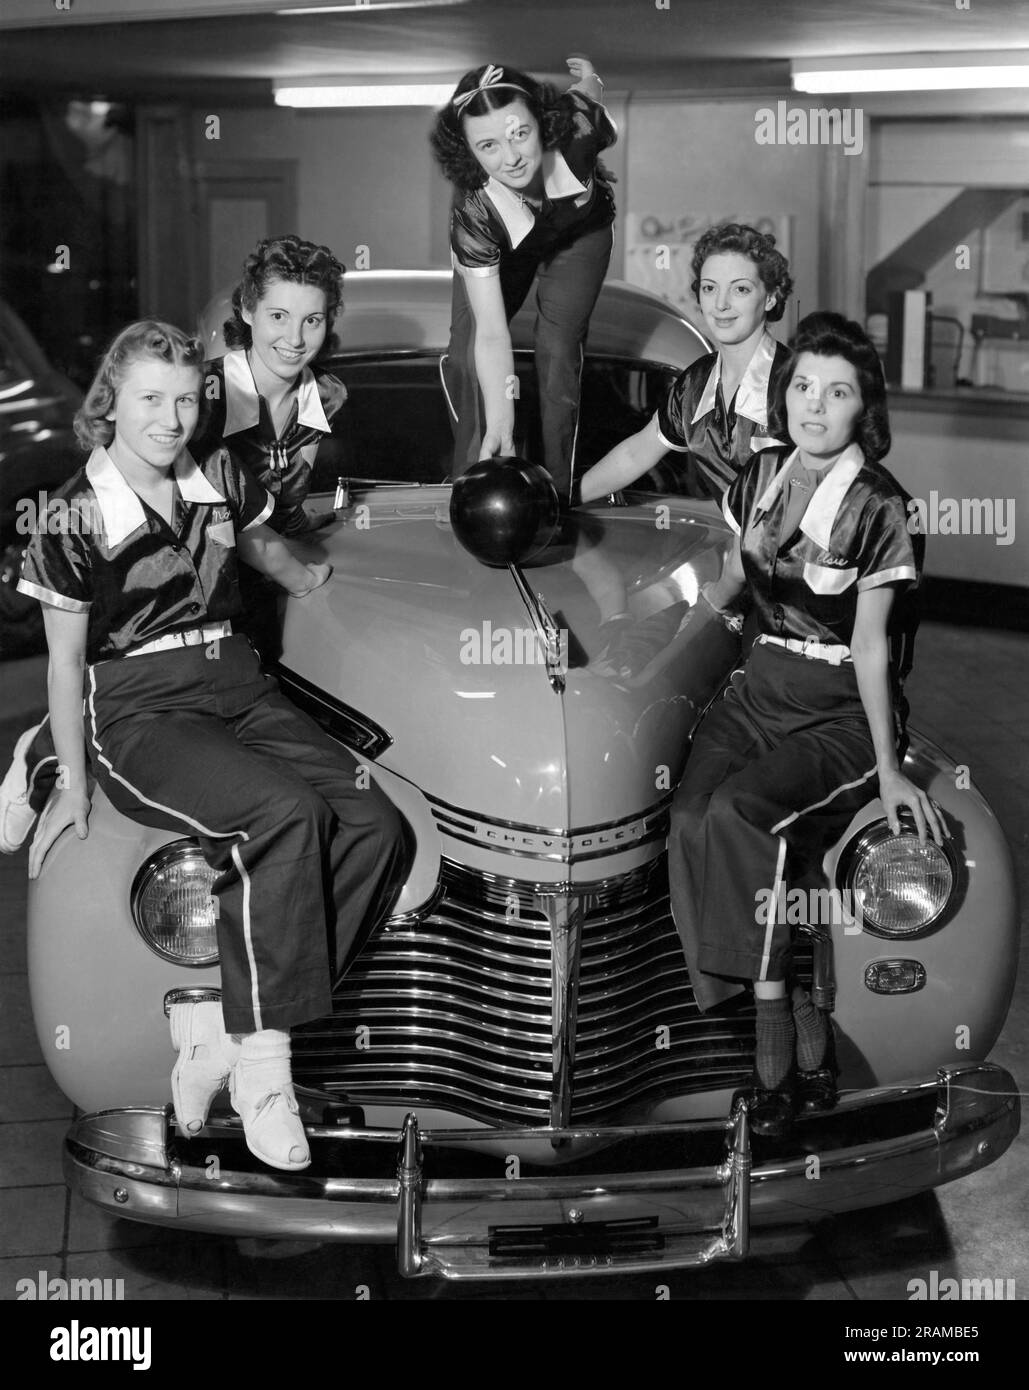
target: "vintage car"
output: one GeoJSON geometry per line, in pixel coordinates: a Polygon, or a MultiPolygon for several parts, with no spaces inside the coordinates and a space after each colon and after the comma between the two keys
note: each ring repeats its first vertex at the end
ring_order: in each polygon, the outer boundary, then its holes
{"type": "Polygon", "coordinates": [[[0,301],[0,658],[22,655],[45,647],[39,603],[16,592],[26,545],[40,510],[45,510],[48,495],[82,466],[82,455],[72,430],[72,418],[82,396],[77,387],[51,365],[25,325],[7,304],[0,301]]]}
{"type": "MultiPolygon", "coordinates": [[[[752,1229],[896,1200],[972,1172],[1000,1157],[1019,1129],[1019,1103],[1011,1076],[986,1060],[1006,1017],[1016,966],[1016,895],[1006,840],[987,804],[947,754],[914,733],[905,769],[942,806],[951,836],[942,848],[890,833],[873,798],[824,857],[824,892],[860,893],[863,918],[798,923],[798,969],[835,1020],[841,1069],[839,1106],[774,1142],[751,1135],[746,1104],[733,1098],[752,1072],[753,1003],[699,1013],[669,911],[665,856],[668,807],[699,717],[724,688],[738,657],[737,639],[720,624],[683,624],[702,583],[718,575],[728,535],[714,503],[692,499],[673,458],[626,495],[571,512],[542,551],[521,565],[481,563],[454,533],[447,471],[451,434],[438,369],[448,332],[449,276],[441,271],[351,275],[337,369],[350,399],[318,461],[313,507],[338,511],[308,550],[335,565],[332,582],[306,600],[285,603],[280,682],[291,698],[359,757],[401,810],[410,836],[411,865],[393,916],[366,939],[336,990],[332,1015],[293,1032],[294,1066],[314,1160],[300,1175],[269,1170],[250,1156],[225,1100],[195,1140],[177,1134],[168,1106],[172,1052],[164,1013],[171,1000],[219,997],[211,875],[193,842],[129,823],[97,792],[87,841],[65,833],[30,892],[29,973],[38,1036],[57,1083],[83,1111],[65,1141],[67,1181],[116,1216],[208,1232],[394,1243],[403,1275],[501,1279],[660,1270],[747,1256],[752,1229]],[[630,618],[602,623],[601,598],[615,588],[630,618]]],[[[676,373],[705,349],[701,338],[669,304],[626,285],[606,285],[592,324],[584,383],[581,453],[587,464],[647,419],[676,373]]],[[[515,321],[525,455],[534,454],[531,324],[515,321]]]]}

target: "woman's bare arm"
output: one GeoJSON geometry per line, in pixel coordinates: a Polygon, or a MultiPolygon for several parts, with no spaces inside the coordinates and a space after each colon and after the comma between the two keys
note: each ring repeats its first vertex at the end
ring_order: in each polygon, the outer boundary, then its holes
{"type": "Polygon", "coordinates": [[[925,793],[901,773],[896,748],[889,683],[889,656],[887,626],[894,595],[892,586],[886,585],[862,591],[858,594],[856,621],[850,647],[860,695],[871,733],[880,785],[880,796],[892,833],[900,833],[899,807],[908,806],[913,813],[921,843],[925,842],[927,826],[937,844],[942,842],[943,829],[934,807],[925,793]]]}
{"type": "Polygon", "coordinates": [[[577,54],[568,56],[566,63],[570,74],[574,80],[569,89],[582,91],[586,95],[602,105],[603,101],[603,84],[592,64],[584,55],[577,54]]]}
{"type": "Polygon", "coordinates": [[[640,431],[619,443],[583,475],[580,487],[581,501],[588,502],[627,487],[656,465],[668,450],[658,431],[656,414],[640,431]]]}
{"type": "Polygon", "coordinates": [[[86,638],[88,626],[88,613],[74,613],[43,603],[42,608],[49,651],[48,692],[51,727],[58,763],[57,783],[40,816],[30,848],[28,868],[29,878],[36,879],[48,850],[64,829],[73,825],[79,838],[87,838],[90,803],[87,781],[82,709],[86,638]]]}
{"type": "Polygon", "coordinates": [[[513,454],[515,378],[513,352],[499,276],[470,276],[465,277],[464,282],[475,324],[474,361],[485,410],[485,429],[479,457],[483,459],[513,454]]]}
{"type": "Polygon", "coordinates": [[[270,578],[296,597],[302,597],[327,581],[331,572],[331,566],[326,564],[306,564],[297,559],[283,539],[269,527],[262,523],[237,534],[237,547],[241,560],[270,578]]]}

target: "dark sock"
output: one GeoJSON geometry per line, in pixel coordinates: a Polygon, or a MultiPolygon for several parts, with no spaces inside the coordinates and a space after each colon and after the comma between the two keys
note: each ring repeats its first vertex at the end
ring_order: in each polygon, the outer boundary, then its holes
{"type": "Polygon", "coordinates": [[[784,997],[770,1000],[756,999],[756,1050],[755,1065],[760,1084],[767,1089],[774,1089],[785,1079],[793,1061],[796,1035],[789,998],[784,997]]]}
{"type": "Polygon", "coordinates": [[[812,1002],[810,996],[804,993],[800,1000],[794,999],[793,1008],[793,1018],[796,1030],[796,1054],[799,1068],[804,1071],[815,1071],[824,1064],[827,1039],[827,1027],[824,1015],[812,1002]]]}

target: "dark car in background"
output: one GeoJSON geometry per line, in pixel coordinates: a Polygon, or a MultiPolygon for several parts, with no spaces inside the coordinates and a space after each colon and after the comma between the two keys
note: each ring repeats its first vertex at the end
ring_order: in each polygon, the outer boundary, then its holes
{"type": "Polygon", "coordinates": [[[42,649],[44,644],[40,604],[16,591],[26,546],[40,511],[45,509],[49,495],[79,468],[85,459],[72,432],[72,420],[82,394],[70,380],[52,367],[23,321],[0,300],[0,657],[20,656],[42,649]]]}

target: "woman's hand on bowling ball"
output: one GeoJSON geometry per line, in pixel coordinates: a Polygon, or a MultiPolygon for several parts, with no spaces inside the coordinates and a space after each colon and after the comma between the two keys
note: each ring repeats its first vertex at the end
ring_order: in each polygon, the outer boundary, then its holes
{"type": "Polygon", "coordinates": [[[888,769],[879,773],[880,796],[889,826],[894,835],[899,834],[901,828],[899,812],[902,807],[908,808],[914,817],[920,843],[924,845],[928,831],[938,845],[942,844],[945,828],[942,815],[923,791],[908,779],[897,769],[888,769]]]}
{"type": "Polygon", "coordinates": [[[57,789],[52,793],[40,815],[29,851],[28,876],[31,880],[37,878],[48,850],[66,828],[74,826],[78,838],[85,839],[88,835],[88,818],[91,806],[90,798],[83,790],[57,789]]]}
{"type": "Polygon", "coordinates": [[[508,457],[514,454],[513,432],[509,431],[505,432],[503,428],[497,427],[486,431],[480,448],[479,461],[487,460],[495,457],[508,457]]]}

